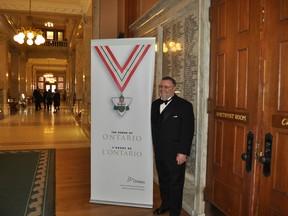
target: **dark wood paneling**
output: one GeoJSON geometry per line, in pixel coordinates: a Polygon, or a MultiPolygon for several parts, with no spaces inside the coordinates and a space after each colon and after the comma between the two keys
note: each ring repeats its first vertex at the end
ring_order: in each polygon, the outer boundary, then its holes
{"type": "Polygon", "coordinates": [[[225,64],[225,55],[223,54],[219,54],[217,58],[217,78],[216,97],[216,101],[217,107],[224,107],[225,99],[225,64]]]}
{"type": "Polygon", "coordinates": [[[248,30],[249,28],[250,19],[249,12],[249,0],[240,0],[238,6],[238,32],[240,33],[248,30]]]}
{"type": "Polygon", "coordinates": [[[242,49],[238,50],[237,55],[237,75],[236,86],[236,108],[246,110],[247,108],[247,100],[248,92],[247,94],[248,84],[248,49],[246,48],[247,49],[242,49]]]}
{"type": "Polygon", "coordinates": [[[280,43],[280,49],[279,47],[280,52],[279,63],[279,86],[280,84],[279,89],[278,101],[279,107],[278,111],[284,112],[288,112],[288,99],[287,101],[288,95],[288,84],[287,86],[288,80],[288,69],[287,65],[288,61],[288,42],[285,41],[280,43]]]}

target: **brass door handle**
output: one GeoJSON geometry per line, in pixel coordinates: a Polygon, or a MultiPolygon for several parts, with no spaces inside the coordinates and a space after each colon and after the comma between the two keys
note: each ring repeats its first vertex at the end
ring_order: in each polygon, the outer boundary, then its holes
{"type": "Polygon", "coordinates": [[[265,136],[264,153],[264,155],[259,157],[259,161],[262,165],[263,163],[263,173],[265,177],[270,176],[270,172],[271,166],[270,168],[271,163],[272,151],[272,141],[273,137],[271,133],[267,133],[265,136]]]}

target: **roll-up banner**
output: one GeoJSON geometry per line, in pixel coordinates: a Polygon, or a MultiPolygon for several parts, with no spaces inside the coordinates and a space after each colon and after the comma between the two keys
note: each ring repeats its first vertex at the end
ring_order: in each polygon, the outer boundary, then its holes
{"type": "Polygon", "coordinates": [[[128,39],[115,39],[91,40],[91,47],[91,138],[91,195],[90,202],[95,203],[139,207],[152,208],[153,204],[153,155],[150,120],[150,114],[152,98],[154,76],[155,56],[155,38],[132,38],[128,39]]]}

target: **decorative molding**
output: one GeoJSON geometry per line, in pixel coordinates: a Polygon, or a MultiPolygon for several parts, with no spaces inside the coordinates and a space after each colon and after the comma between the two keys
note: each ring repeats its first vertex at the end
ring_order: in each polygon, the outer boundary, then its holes
{"type": "MultiPolygon", "coordinates": [[[[54,0],[46,1],[38,0],[32,2],[31,7],[32,12],[59,13],[69,14],[80,15],[88,13],[88,11],[91,5],[92,0],[79,0],[76,4],[71,3],[71,1],[67,0],[62,0],[52,1],[54,0]]],[[[21,1],[23,0],[12,1],[0,0],[0,10],[8,10],[16,12],[16,11],[20,12],[21,11],[29,11],[29,1],[21,1]]]]}
{"type": "Polygon", "coordinates": [[[147,36],[151,34],[151,31],[156,31],[155,28],[159,25],[163,25],[167,22],[177,18],[182,15],[192,10],[193,2],[194,1],[188,0],[175,1],[173,0],[161,0],[150,10],[146,12],[143,16],[130,25],[129,29],[130,28],[136,36],[147,36]]]}

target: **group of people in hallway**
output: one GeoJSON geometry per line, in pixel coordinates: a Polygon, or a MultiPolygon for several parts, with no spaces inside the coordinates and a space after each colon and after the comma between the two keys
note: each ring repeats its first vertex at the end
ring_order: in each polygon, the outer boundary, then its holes
{"type": "Polygon", "coordinates": [[[54,93],[53,94],[50,88],[48,91],[46,89],[43,94],[40,91],[38,87],[34,90],[33,95],[33,97],[35,101],[35,110],[39,110],[42,109],[41,104],[43,101],[44,109],[51,110],[52,110],[52,105],[54,105],[54,113],[57,113],[60,107],[60,94],[58,90],[56,88],[54,93]]]}

